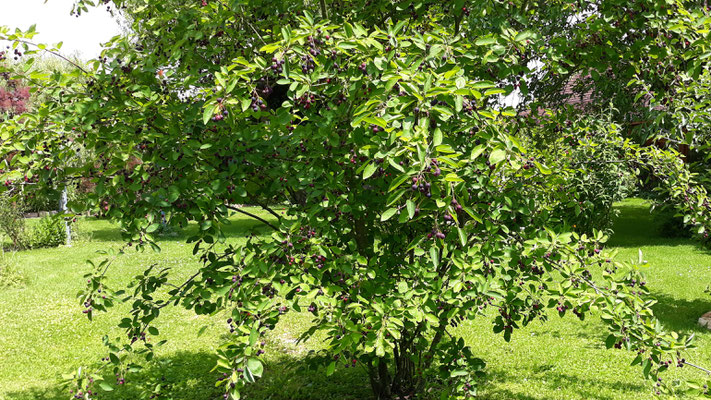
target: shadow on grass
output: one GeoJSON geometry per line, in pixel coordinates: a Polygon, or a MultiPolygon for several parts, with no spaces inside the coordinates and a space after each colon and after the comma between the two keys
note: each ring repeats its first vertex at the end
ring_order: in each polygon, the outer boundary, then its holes
{"type": "Polygon", "coordinates": [[[575,393],[579,399],[613,400],[619,399],[620,394],[629,399],[639,398],[639,394],[645,391],[645,385],[616,380],[612,382],[596,380],[594,375],[590,375],[590,378],[583,378],[566,374],[554,369],[545,369],[533,376],[527,378],[526,393],[517,393],[509,389],[497,387],[493,382],[521,382],[521,376],[514,370],[499,370],[489,371],[487,380],[482,387],[483,391],[479,399],[484,400],[494,399],[531,400],[551,400],[550,394],[538,394],[536,388],[546,388],[551,391],[563,390],[567,399],[570,393],[575,393]],[[602,385],[618,392],[614,395],[602,395],[596,388],[602,385]]]}
{"type": "MultiPolygon", "coordinates": [[[[302,358],[282,352],[273,360],[266,362],[263,378],[245,388],[242,399],[267,400],[369,400],[373,399],[367,375],[362,368],[341,368],[328,378],[322,370],[309,370],[302,358]]],[[[101,392],[99,398],[105,400],[142,399],[141,391],[137,386],[155,387],[159,382],[163,389],[158,399],[185,400],[223,400],[222,386],[215,387],[219,375],[210,371],[215,363],[215,356],[208,352],[181,352],[170,357],[158,358],[150,367],[128,378],[126,386],[121,386],[110,392],[101,392]]],[[[521,377],[516,371],[502,370],[489,370],[485,381],[481,383],[482,394],[481,399],[532,400],[547,400],[546,394],[537,394],[537,387],[555,391],[563,388],[566,393],[574,393],[581,399],[613,400],[618,397],[603,396],[594,388],[601,383],[632,399],[644,389],[641,385],[619,381],[600,383],[593,378],[587,379],[565,374],[552,368],[543,367],[530,377],[524,393],[517,393],[496,383],[521,382],[521,377]]],[[[6,400],[65,400],[70,397],[68,391],[57,385],[41,388],[33,388],[7,393],[6,400]]]]}
{"type": "MultiPolygon", "coordinates": [[[[262,235],[270,231],[270,228],[258,221],[249,219],[239,219],[223,226],[223,230],[227,239],[237,239],[246,237],[252,234],[262,235]]],[[[195,224],[192,224],[184,229],[174,228],[173,232],[166,234],[157,234],[158,242],[184,242],[190,237],[196,233],[198,228],[195,224]]],[[[110,228],[104,228],[92,230],[88,232],[91,241],[108,242],[121,242],[122,240],[120,231],[117,225],[110,228]]]]}
{"type": "Polygon", "coordinates": [[[677,237],[664,237],[659,221],[655,221],[654,216],[650,213],[650,204],[621,204],[614,207],[619,211],[619,215],[613,220],[613,233],[607,244],[608,246],[622,248],[638,248],[646,246],[682,246],[695,245],[700,249],[709,251],[696,241],[689,238],[677,237]]]}
{"type": "Polygon", "coordinates": [[[653,306],[654,313],[666,328],[682,333],[683,332],[709,332],[706,328],[701,327],[698,323],[698,319],[705,313],[711,310],[711,296],[704,294],[702,297],[691,300],[675,298],[665,294],[654,294],[654,296],[659,302],[653,306]]]}
{"type": "Polygon", "coordinates": [[[659,245],[672,246],[689,244],[689,240],[680,238],[666,238],[661,236],[658,225],[655,223],[648,204],[622,204],[615,207],[619,211],[619,215],[614,219],[613,226],[613,234],[608,242],[608,246],[628,248],[659,245]]]}
{"type": "MultiPolygon", "coordinates": [[[[363,369],[359,368],[339,369],[328,378],[322,370],[315,371],[306,369],[305,363],[293,356],[281,352],[277,358],[266,363],[264,377],[243,390],[243,399],[268,400],[372,400],[372,395],[368,379],[363,369]]],[[[215,355],[208,352],[181,352],[168,357],[158,358],[146,369],[127,378],[127,383],[110,392],[100,392],[100,400],[115,400],[142,399],[140,386],[153,388],[159,383],[163,388],[158,399],[187,400],[214,400],[223,399],[223,386],[216,387],[215,383],[221,375],[211,371],[216,361],[215,355]]],[[[59,384],[47,387],[33,388],[7,393],[6,400],[65,400],[71,397],[68,390],[61,388],[59,384]]]]}

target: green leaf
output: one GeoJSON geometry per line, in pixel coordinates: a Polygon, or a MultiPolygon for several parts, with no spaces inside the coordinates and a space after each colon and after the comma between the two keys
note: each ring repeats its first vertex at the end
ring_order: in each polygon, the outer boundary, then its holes
{"type": "Polygon", "coordinates": [[[494,89],[489,89],[484,92],[484,96],[489,96],[493,95],[506,93],[506,90],[499,88],[492,88],[494,89]]]}
{"type": "Polygon", "coordinates": [[[249,358],[247,361],[247,368],[251,373],[253,375],[257,377],[261,377],[263,372],[263,365],[261,361],[255,358],[249,358]]]}
{"type": "Polygon", "coordinates": [[[159,330],[156,328],[152,326],[148,327],[148,332],[152,335],[159,335],[159,330]]]}
{"type": "Polygon", "coordinates": [[[197,337],[199,337],[205,332],[208,327],[208,325],[204,325],[199,329],[197,333],[197,337]]]}
{"type": "Polygon", "coordinates": [[[375,163],[371,163],[367,165],[363,172],[363,179],[367,179],[373,175],[377,169],[378,168],[375,163]]]}
{"type": "Polygon", "coordinates": [[[391,192],[396,189],[407,180],[411,177],[407,174],[403,174],[393,181],[388,191],[391,192]]]}
{"type": "Polygon", "coordinates": [[[505,159],[506,155],[506,154],[505,150],[501,149],[494,149],[490,155],[489,160],[492,165],[495,165],[499,163],[505,159]]]}
{"type": "Polygon", "coordinates": [[[395,214],[397,213],[397,209],[395,208],[388,208],[381,216],[381,222],[387,221],[389,219],[395,214]]]}
{"type": "Polygon", "coordinates": [[[483,37],[476,40],[475,43],[478,46],[485,46],[490,45],[496,43],[496,38],[494,37],[489,36],[487,37],[483,37]]]}
{"type": "Polygon", "coordinates": [[[150,225],[146,230],[147,233],[151,233],[156,231],[160,228],[161,224],[159,223],[154,223],[150,225]]]}
{"type": "Polygon", "coordinates": [[[101,382],[100,381],[99,386],[103,391],[113,391],[114,389],[109,383],[105,382],[101,382]]]}
{"type": "Polygon", "coordinates": [[[434,146],[439,146],[442,142],[442,133],[441,129],[437,128],[434,133],[433,138],[433,142],[432,142],[434,146]]]}
{"type": "Polygon", "coordinates": [[[409,219],[411,219],[414,217],[416,209],[415,205],[413,201],[408,199],[406,203],[409,219]]]}
{"type": "Polygon", "coordinates": [[[384,345],[383,338],[380,334],[376,339],[376,356],[381,357],[385,356],[385,350],[384,345]]]}
{"type": "Polygon", "coordinates": [[[388,162],[393,168],[394,168],[401,172],[405,172],[404,168],[396,162],[395,161],[394,159],[390,158],[389,157],[388,162]]]}
{"type": "Polygon", "coordinates": [[[244,112],[249,109],[249,108],[251,104],[251,99],[249,98],[245,98],[241,100],[241,106],[242,112],[244,112]]]}
{"type": "Polygon", "coordinates": [[[466,85],[466,80],[465,78],[460,76],[455,80],[455,84],[458,89],[461,89],[465,87],[466,85]]]}
{"type": "Polygon", "coordinates": [[[326,374],[327,376],[331,376],[335,371],[336,364],[335,362],[331,362],[327,367],[326,370],[326,374]]]}
{"type": "Polygon", "coordinates": [[[217,104],[213,104],[211,105],[207,105],[207,106],[204,111],[203,116],[203,123],[206,125],[216,112],[218,106],[217,104]]]}
{"type": "Polygon", "coordinates": [[[439,264],[439,260],[438,251],[437,247],[434,247],[434,246],[430,248],[430,256],[432,261],[435,268],[436,269],[438,268],[439,264]]]}
{"type": "Polygon", "coordinates": [[[259,333],[257,329],[253,328],[252,330],[251,328],[249,339],[249,346],[254,346],[256,343],[259,337],[259,333]]]}
{"type": "Polygon", "coordinates": [[[451,377],[465,376],[469,374],[466,370],[461,370],[453,370],[450,374],[451,377]]]}
{"type": "Polygon", "coordinates": [[[460,227],[457,228],[461,244],[463,245],[461,246],[466,246],[467,240],[466,236],[464,232],[460,227]]]}
{"type": "Polygon", "coordinates": [[[534,161],[534,163],[537,167],[540,172],[545,175],[548,175],[552,173],[552,171],[551,169],[536,161],[534,161]]]}
{"type": "Polygon", "coordinates": [[[259,51],[261,52],[270,53],[270,54],[279,49],[280,47],[281,46],[277,43],[272,43],[274,44],[268,44],[261,47],[259,51]]]}

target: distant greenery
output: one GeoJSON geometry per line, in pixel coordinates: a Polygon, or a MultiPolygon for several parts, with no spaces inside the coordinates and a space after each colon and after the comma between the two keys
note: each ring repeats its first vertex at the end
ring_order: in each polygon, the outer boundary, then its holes
{"type": "Polygon", "coordinates": [[[43,217],[36,222],[28,232],[25,239],[25,246],[32,249],[46,247],[56,247],[66,243],[66,231],[64,219],[57,215],[43,217]]]}

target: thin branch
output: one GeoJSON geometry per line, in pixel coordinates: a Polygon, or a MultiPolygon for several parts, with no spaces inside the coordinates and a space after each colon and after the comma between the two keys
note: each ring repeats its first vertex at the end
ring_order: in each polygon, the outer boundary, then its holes
{"type": "MultiPolygon", "coordinates": [[[[63,55],[62,54],[52,50],[49,50],[45,48],[46,49],[40,49],[42,50],[53,55],[62,59],[71,64],[83,72],[83,73],[88,74],[88,71],[87,71],[82,67],[63,55]]],[[[35,43],[24,40],[19,39],[15,39],[14,41],[25,44],[33,46],[39,49],[39,45],[35,44],[35,43]]]]}
{"type": "Polygon", "coordinates": [[[686,365],[690,366],[705,372],[708,374],[711,374],[711,370],[709,370],[705,368],[698,366],[688,362],[684,361],[683,364],[686,365]]]}
{"type": "Polygon", "coordinates": [[[254,32],[263,44],[265,45],[267,44],[263,38],[260,34],[255,28],[248,20],[244,19],[243,18],[243,22],[245,22],[254,32]]]}
{"type": "Polygon", "coordinates": [[[281,216],[273,210],[266,205],[258,202],[257,204],[263,209],[271,214],[280,221],[281,220],[281,216]]]}
{"type": "Polygon", "coordinates": [[[261,222],[265,224],[273,229],[277,231],[280,229],[266,220],[256,215],[233,206],[225,205],[229,209],[248,216],[261,222]]]}

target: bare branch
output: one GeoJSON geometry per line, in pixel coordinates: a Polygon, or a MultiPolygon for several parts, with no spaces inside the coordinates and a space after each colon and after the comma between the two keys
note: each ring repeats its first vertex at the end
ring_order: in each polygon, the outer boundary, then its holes
{"type": "Polygon", "coordinates": [[[690,366],[705,372],[711,375],[711,370],[698,366],[688,362],[684,361],[683,364],[686,365],[690,366]]]}
{"type": "MultiPolygon", "coordinates": [[[[40,49],[64,60],[83,72],[83,73],[88,74],[88,71],[79,65],[60,53],[52,50],[46,49],[40,49]]],[[[35,47],[39,49],[39,45],[29,41],[19,39],[15,39],[14,41],[25,44],[35,47]]]]}

